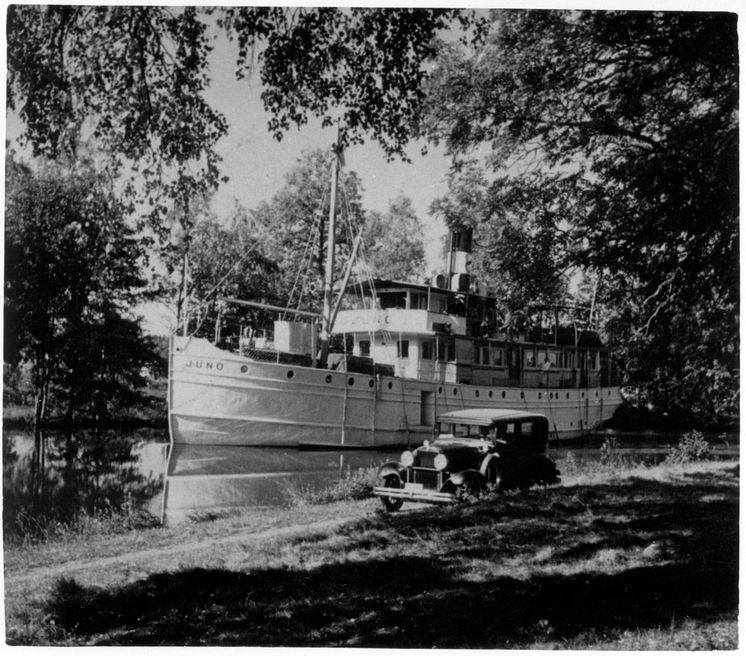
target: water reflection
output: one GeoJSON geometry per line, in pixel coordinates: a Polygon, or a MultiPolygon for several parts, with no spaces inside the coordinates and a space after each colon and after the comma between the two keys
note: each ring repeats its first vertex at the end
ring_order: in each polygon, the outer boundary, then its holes
{"type": "Polygon", "coordinates": [[[282,505],[288,501],[292,490],[319,489],[344,476],[346,472],[398,458],[400,451],[359,451],[307,450],[249,447],[189,445],[175,444],[169,458],[164,496],[164,520],[172,524],[188,517],[220,512],[246,506],[282,505]]]}
{"type": "MultiPolygon", "coordinates": [[[[67,521],[81,512],[120,508],[124,504],[147,509],[155,516],[173,524],[191,516],[198,517],[245,507],[287,504],[292,490],[321,489],[351,471],[398,459],[401,450],[361,451],[306,450],[250,447],[214,447],[198,445],[175,445],[169,450],[166,431],[144,429],[133,431],[110,430],[102,431],[48,432],[40,436],[28,431],[11,431],[3,435],[3,459],[4,531],[13,531],[19,519],[67,521]]],[[[604,439],[613,438],[619,451],[652,461],[661,460],[681,437],[681,433],[624,433],[608,431],[588,436],[583,442],[551,444],[549,455],[560,467],[569,454],[577,462],[599,459],[604,439]]],[[[716,455],[738,457],[738,435],[730,435],[726,444],[715,435],[707,435],[716,455]]]]}
{"type": "Polygon", "coordinates": [[[39,526],[49,522],[68,522],[83,512],[92,513],[103,510],[119,511],[125,506],[131,508],[146,507],[154,498],[158,499],[157,508],[159,512],[167,449],[163,433],[154,431],[81,430],[77,431],[48,431],[44,432],[12,431],[3,435],[3,523],[6,534],[26,531],[32,522],[39,526]]]}
{"type": "MultiPolygon", "coordinates": [[[[224,447],[176,444],[170,454],[163,500],[163,519],[170,523],[177,523],[187,518],[207,517],[244,507],[280,505],[287,503],[292,489],[319,489],[344,476],[346,472],[398,459],[401,450],[372,450],[360,451],[308,450],[250,447],[224,447]]],[[[600,459],[603,441],[611,437],[620,454],[629,454],[649,463],[662,460],[681,437],[681,433],[623,433],[608,431],[587,436],[582,442],[552,443],[549,455],[561,467],[568,455],[577,463],[600,459]]],[[[739,438],[731,436],[731,445],[718,444],[716,436],[709,436],[714,448],[723,456],[737,456],[739,438]]]]}

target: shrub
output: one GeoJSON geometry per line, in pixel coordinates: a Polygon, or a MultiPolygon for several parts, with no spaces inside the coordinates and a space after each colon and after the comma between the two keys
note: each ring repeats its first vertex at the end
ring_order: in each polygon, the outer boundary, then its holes
{"type": "Polygon", "coordinates": [[[621,459],[621,455],[619,452],[619,440],[615,437],[607,437],[604,440],[600,448],[600,464],[607,467],[613,467],[620,464],[621,459]]]}
{"type": "Polygon", "coordinates": [[[710,446],[701,432],[694,430],[687,433],[682,437],[677,445],[671,448],[666,458],[666,463],[677,464],[710,459],[712,456],[710,446]]]}
{"type": "Polygon", "coordinates": [[[295,506],[307,504],[324,504],[347,500],[359,500],[372,497],[373,488],[378,484],[378,465],[373,465],[355,470],[348,468],[343,477],[330,485],[319,490],[296,487],[287,487],[287,493],[290,499],[290,504],[295,506]]]}

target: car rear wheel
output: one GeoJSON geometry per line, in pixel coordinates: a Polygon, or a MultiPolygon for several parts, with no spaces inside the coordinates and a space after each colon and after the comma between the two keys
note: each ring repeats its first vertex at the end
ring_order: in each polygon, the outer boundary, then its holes
{"type": "MultiPolygon", "coordinates": [[[[394,512],[400,509],[403,504],[403,499],[384,496],[380,496],[381,500],[385,510],[389,512],[394,512]]],[[[398,476],[394,474],[388,474],[383,481],[383,487],[398,489],[401,488],[401,482],[398,476]]]]}

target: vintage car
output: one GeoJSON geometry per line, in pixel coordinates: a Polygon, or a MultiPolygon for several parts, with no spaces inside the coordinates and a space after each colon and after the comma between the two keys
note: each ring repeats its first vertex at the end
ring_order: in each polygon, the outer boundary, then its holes
{"type": "Polygon", "coordinates": [[[540,414],[512,410],[490,409],[472,409],[449,412],[437,417],[433,442],[425,441],[422,446],[412,451],[403,451],[399,462],[389,462],[380,467],[378,473],[381,484],[374,488],[374,494],[380,497],[385,508],[390,511],[398,510],[405,500],[434,503],[450,503],[488,489],[503,490],[514,488],[527,488],[535,484],[551,485],[559,482],[559,473],[554,463],[547,458],[548,438],[548,419],[540,414]]]}

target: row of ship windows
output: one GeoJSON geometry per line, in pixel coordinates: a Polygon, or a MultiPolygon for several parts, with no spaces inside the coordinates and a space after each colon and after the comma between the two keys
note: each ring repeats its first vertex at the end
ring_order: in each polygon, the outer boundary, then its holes
{"type": "MultiPolygon", "coordinates": [[[[560,392],[549,392],[549,400],[560,398],[560,392]]],[[[330,384],[334,378],[329,373],[325,378],[325,383],[330,384]]],[[[295,375],[294,370],[289,370],[286,375],[288,379],[292,379],[295,375]]],[[[355,377],[348,377],[348,385],[351,386],[355,384],[355,377]]],[[[373,379],[368,379],[368,385],[371,389],[376,385],[373,379]]],[[[475,399],[480,397],[480,390],[476,389],[474,392],[475,399]]],[[[389,390],[393,388],[393,383],[389,380],[386,385],[389,390]]],[[[453,395],[458,395],[459,388],[453,387],[453,395]]],[[[442,386],[438,388],[438,394],[444,394],[444,389],[442,386]]],[[[493,398],[494,393],[491,389],[488,393],[488,398],[493,398]]],[[[501,391],[501,398],[506,398],[506,391],[501,391]]],[[[525,400],[525,393],[521,390],[520,398],[525,400]]],[[[543,392],[538,392],[538,399],[543,399],[543,392]]],[[[245,373],[249,367],[243,366],[240,370],[245,373]]],[[[566,391],[566,399],[570,399],[570,393],[566,391]]],[[[581,392],[581,398],[585,399],[585,392],[581,392]]],[[[599,398],[599,392],[597,390],[594,397],[599,398]]],[[[611,396],[611,391],[607,390],[607,396],[611,396]]]]}

